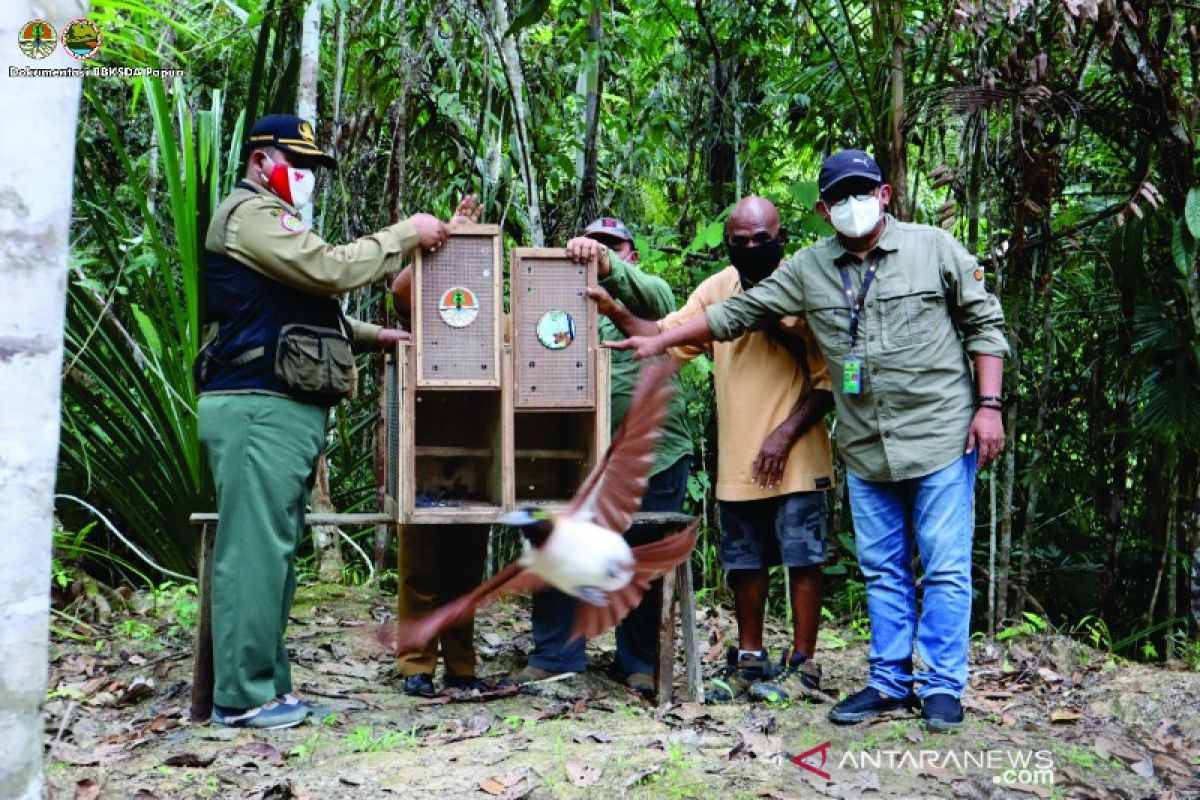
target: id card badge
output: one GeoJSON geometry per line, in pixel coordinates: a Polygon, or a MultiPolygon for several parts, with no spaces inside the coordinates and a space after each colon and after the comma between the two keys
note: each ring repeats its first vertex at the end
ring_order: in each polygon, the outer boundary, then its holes
{"type": "Polygon", "coordinates": [[[857,395],[862,393],[862,361],[856,356],[850,355],[845,358],[843,366],[843,393],[849,395],[857,395]]]}

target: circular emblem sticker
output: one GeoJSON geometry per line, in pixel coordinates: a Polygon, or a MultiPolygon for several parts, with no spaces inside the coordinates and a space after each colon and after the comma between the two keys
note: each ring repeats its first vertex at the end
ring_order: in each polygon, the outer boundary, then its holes
{"type": "Polygon", "coordinates": [[[479,303],[474,293],[469,289],[462,287],[453,287],[444,292],[439,303],[439,314],[445,323],[456,328],[464,328],[473,323],[479,314],[479,303]]]}
{"type": "Polygon", "coordinates": [[[18,34],[18,41],[19,47],[23,54],[32,59],[42,59],[48,57],[54,50],[57,45],[57,35],[53,27],[44,20],[33,20],[23,25],[18,34]]]}
{"type": "Polygon", "coordinates": [[[560,310],[549,310],[538,320],[536,331],[539,342],[548,349],[556,350],[563,349],[572,343],[576,335],[574,320],[568,312],[560,310]]]}
{"type": "Polygon", "coordinates": [[[285,212],[279,217],[281,226],[286,230],[293,233],[299,232],[305,229],[305,225],[302,219],[296,215],[289,212],[285,212]]]}
{"type": "Polygon", "coordinates": [[[64,28],[61,35],[62,45],[69,55],[78,59],[88,59],[95,55],[102,43],[102,37],[98,26],[86,18],[79,18],[69,23],[64,28]]]}

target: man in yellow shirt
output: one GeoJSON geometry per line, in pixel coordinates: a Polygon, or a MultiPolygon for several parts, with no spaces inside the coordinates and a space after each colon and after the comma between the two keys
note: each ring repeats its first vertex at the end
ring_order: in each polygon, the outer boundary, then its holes
{"type": "MultiPolygon", "coordinates": [[[[718,477],[716,489],[721,518],[721,557],[735,595],[739,645],[730,648],[722,675],[707,694],[718,703],[746,696],[756,699],[783,699],[789,693],[819,696],[820,667],[813,659],[820,617],[821,597],[820,567],[826,559],[825,489],[832,487],[833,472],[830,445],[823,418],[832,407],[831,385],[825,365],[804,319],[789,316],[769,330],[747,332],[735,341],[671,350],[673,356],[684,361],[708,352],[714,359],[718,425],[718,477]],[[788,567],[793,617],[793,646],[776,670],[763,646],[763,626],[768,588],[768,567],[782,563],[788,567]]],[[[783,239],[778,212],[772,203],[760,197],[745,197],[734,206],[726,226],[726,245],[732,265],[705,280],[691,295],[684,307],[656,322],[638,319],[601,289],[588,290],[600,309],[625,335],[655,335],[703,314],[706,308],[742,292],[769,275],[782,260],[783,239]]]]}

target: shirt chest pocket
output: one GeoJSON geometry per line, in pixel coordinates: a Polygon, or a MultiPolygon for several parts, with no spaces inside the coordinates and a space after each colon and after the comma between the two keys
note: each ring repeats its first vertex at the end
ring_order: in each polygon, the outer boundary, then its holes
{"type": "Polygon", "coordinates": [[[822,349],[831,353],[843,353],[849,351],[850,341],[850,313],[847,307],[826,306],[818,308],[809,308],[806,314],[807,321],[822,349]]]}
{"type": "Polygon", "coordinates": [[[940,291],[925,291],[877,297],[883,350],[893,350],[923,344],[931,339],[937,327],[938,321],[946,316],[946,299],[940,291]]]}

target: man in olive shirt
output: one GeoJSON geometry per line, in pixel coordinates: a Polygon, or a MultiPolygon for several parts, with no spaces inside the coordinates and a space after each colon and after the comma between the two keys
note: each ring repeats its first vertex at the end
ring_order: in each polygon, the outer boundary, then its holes
{"type": "Polygon", "coordinates": [[[313,195],[316,168],[335,164],[316,144],[310,123],[292,115],[271,115],[256,121],[245,144],[247,164],[243,179],[214,212],[205,243],[206,341],[194,366],[199,389],[199,437],[206,448],[216,490],[219,515],[211,588],[214,665],[214,721],[232,727],[279,728],[300,724],[316,708],[294,697],[284,634],[296,584],[294,559],[330,406],[348,393],[353,369],[351,345],[390,345],[407,334],[346,320],[336,296],[376,280],[400,267],[403,256],[417,247],[436,249],[448,236],[447,225],[424,213],[342,246],[328,245],[296,212],[313,195]]]}
{"type": "Polygon", "coordinates": [[[966,683],[971,594],[970,571],[975,471],[1004,449],[1001,407],[1002,358],[1008,353],[999,301],[986,290],[979,264],[950,235],[937,228],[900,222],[883,212],[891,195],[873,158],[860,151],[843,151],[826,158],[820,174],[818,210],[839,233],[799,252],[756,288],[707,309],[705,316],[655,337],[636,337],[609,346],[635,350],[639,358],[660,354],[673,346],[734,339],[747,330],[760,329],[786,314],[806,314],[833,377],[839,450],[846,463],[859,560],[866,579],[872,633],[868,687],[838,703],[829,714],[833,722],[852,723],[922,700],[922,717],[932,730],[954,730],[963,721],[960,697],[966,683]],[[911,551],[914,540],[923,566],[923,601],[918,625],[911,551]],[[915,628],[917,649],[926,668],[914,674],[911,654],[915,628]],[[974,362],[978,393],[973,392],[968,353],[974,362]]]}
{"type": "MultiPolygon", "coordinates": [[[[603,216],[588,226],[581,235],[567,243],[568,256],[582,264],[596,258],[599,284],[640,314],[662,316],[674,310],[675,300],[668,283],[637,268],[638,254],[628,228],[618,219],[603,216]]],[[[584,639],[570,640],[578,600],[552,588],[534,594],[532,612],[534,649],[525,668],[507,680],[518,684],[567,672],[582,672],[586,668],[584,639]]],[[[683,508],[693,446],[686,416],[686,404],[675,375],[676,388],[656,452],[656,459],[641,506],[642,511],[677,512],[683,508]]],[[[617,664],[629,687],[648,697],[653,691],[653,661],[657,646],[657,608],[660,589],[645,594],[640,604],[616,628],[617,664]]],[[[612,429],[615,433],[627,411],[640,368],[630,354],[613,352],[610,367],[610,413],[612,429]]],[[[598,326],[599,338],[602,342],[621,341],[624,337],[608,318],[601,315],[598,326]]],[[[625,535],[634,546],[662,536],[662,530],[635,528],[625,535]]]]}

